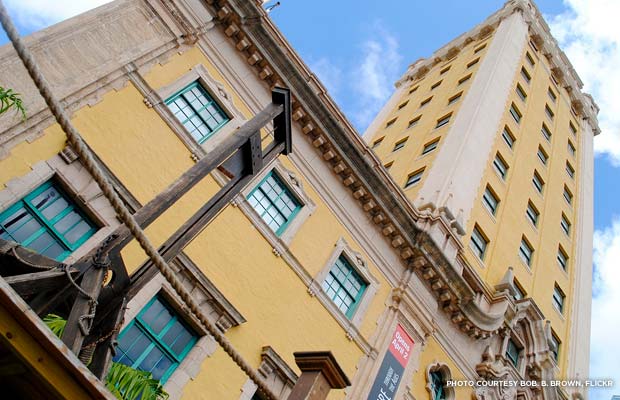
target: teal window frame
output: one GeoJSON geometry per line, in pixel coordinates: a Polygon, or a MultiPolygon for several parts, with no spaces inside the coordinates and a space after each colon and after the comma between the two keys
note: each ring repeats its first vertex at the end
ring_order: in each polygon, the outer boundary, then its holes
{"type": "MultiPolygon", "coordinates": [[[[56,243],[63,251],[54,258],[60,262],[78,248],[97,231],[97,227],[79,208],[75,203],[55,181],[51,180],[44,183],[0,214],[0,238],[17,242],[26,247],[34,249],[44,255],[56,243]],[[9,228],[6,220],[20,212],[20,209],[31,217],[21,224],[20,228],[32,222],[41,226],[21,241],[15,234],[17,229],[12,230],[13,234],[9,232],[9,228]],[[38,197],[49,189],[53,189],[58,194],[57,198],[44,206],[37,206],[34,202],[38,197]],[[86,223],[90,228],[72,242],[65,235],[78,226],[82,221],[86,223]],[[65,217],[70,218],[72,211],[77,219],[63,232],[59,231],[56,227],[65,217]],[[42,250],[32,245],[46,234],[52,239],[46,247],[42,250]],[[63,201],[67,204],[61,210],[50,216],[44,212],[49,209],[54,210],[52,206],[59,201],[63,201]]],[[[22,218],[23,214],[16,218],[22,218]]]]}
{"type": "Polygon", "coordinates": [[[446,400],[446,395],[443,382],[443,377],[440,371],[433,371],[429,373],[430,377],[430,381],[431,393],[432,400],[446,400]]]}
{"type": "Polygon", "coordinates": [[[343,312],[348,319],[351,319],[369,285],[366,281],[353,266],[349,260],[342,254],[335,261],[322,283],[322,287],[325,292],[339,309],[343,312]],[[335,303],[337,299],[343,300],[343,296],[353,301],[343,310],[344,303],[339,304],[335,303]],[[360,288],[354,288],[356,283],[360,288]],[[357,290],[357,293],[353,290],[357,290]]]}
{"type": "Polygon", "coordinates": [[[292,191],[282,180],[274,170],[271,170],[250,193],[246,198],[252,207],[274,232],[277,236],[281,235],[295,218],[303,206],[299,199],[292,191]],[[283,223],[279,225],[277,229],[274,229],[265,217],[270,216],[269,212],[271,209],[275,209],[278,215],[284,219],[283,223]],[[267,194],[268,190],[263,187],[266,185],[270,176],[276,183],[280,190],[276,198],[272,199],[267,194]],[[292,202],[296,206],[291,211],[287,217],[282,209],[276,205],[279,202],[285,202],[282,195],[286,195],[292,202]],[[269,204],[269,208],[265,208],[263,204],[264,211],[260,212],[252,202],[252,199],[256,199],[257,204],[261,201],[256,196],[257,190],[265,197],[263,197],[269,204]]]}
{"type": "Polygon", "coordinates": [[[181,124],[187,129],[189,133],[199,144],[203,143],[230,121],[230,118],[213,97],[199,81],[195,81],[165,100],[166,104],[181,124]],[[189,99],[189,92],[194,96],[197,94],[192,89],[197,89],[205,98],[206,102],[199,102],[200,106],[197,105],[189,99]],[[192,111],[192,116],[187,116],[182,110],[176,102],[180,99],[186,103],[187,107],[192,111]],[[200,129],[195,123],[191,122],[194,117],[198,117],[199,121],[209,132],[204,133],[199,130],[200,129]],[[216,112],[223,120],[212,126],[207,123],[212,118],[217,122],[215,116],[216,112]],[[179,112],[173,110],[172,103],[178,108],[179,112]],[[188,127],[187,123],[191,123],[195,129],[188,127]],[[204,113],[208,114],[210,118],[205,119],[204,113]],[[184,115],[183,119],[179,117],[179,114],[184,115]]]}
{"type": "Polygon", "coordinates": [[[164,384],[185,358],[194,346],[198,340],[198,334],[179,316],[177,311],[169,305],[169,303],[159,295],[153,297],[123,331],[119,336],[119,346],[114,360],[137,369],[155,348],[162,352],[172,363],[165,372],[159,379],[160,383],[164,384]],[[123,362],[126,355],[141,337],[136,337],[126,351],[120,348],[120,344],[125,336],[131,331],[135,326],[143,336],[147,338],[150,342],[133,363],[130,364],[123,362]],[[148,312],[156,301],[159,301],[172,316],[168,322],[160,329],[159,333],[155,332],[148,322],[143,319],[145,314],[148,312]],[[164,340],[165,336],[177,322],[179,322],[192,336],[183,349],[178,353],[171,348],[164,340]]]}

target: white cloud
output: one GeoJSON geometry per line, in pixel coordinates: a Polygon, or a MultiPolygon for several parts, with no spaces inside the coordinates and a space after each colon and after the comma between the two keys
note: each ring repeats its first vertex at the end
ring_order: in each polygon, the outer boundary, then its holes
{"type": "Polygon", "coordinates": [[[355,99],[355,109],[352,114],[354,122],[361,131],[365,129],[390,96],[394,89],[393,84],[400,76],[402,58],[398,50],[399,45],[397,40],[380,22],[376,22],[371,33],[373,38],[363,43],[362,48],[363,56],[358,66],[354,68],[353,73],[349,78],[353,85],[352,90],[358,95],[355,99]]]}
{"type": "Polygon", "coordinates": [[[337,96],[341,88],[342,82],[342,69],[337,65],[333,63],[327,58],[323,57],[315,61],[311,60],[309,63],[309,67],[313,73],[315,73],[318,78],[332,96],[337,96]]]}
{"type": "Polygon", "coordinates": [[[25,28],[31,31],[41,29],[84,12],[109,2],[112,0],[57,0],[53,1],[45,0],[5,0],[5,4],[10,13],[18,26],[25,28]]]}
{"type": "Polygon", "coordinates": [[[620,369],[619,365],[620,351],[616,344],[620,328],[620,313],[618,309],[620,305],[620,270],[618,262],[620,258],[620,218],[616,218],[610,226],[603,230],[594,232],[594,262],[595,266],[594,283],[594,296],[592,306],[591,362],[590,373],[591,378],[613,378],[617,385],[612,389],[603,389],[591,390],[591,400],[609,400],[613,394],[620,394],[620,369]]]}
{"type": "Polygon", "coordinates": [[[620,167],[620,25],[617,20],[620,10],[620,0],[563,0],[568,10],[562,14],[549,18],[551,30],[584,82],[584,89],[592,94],[600,109],[599,120],[602,132],[595,140],[595,152],[607,154],[614,165],[620,167]]]}

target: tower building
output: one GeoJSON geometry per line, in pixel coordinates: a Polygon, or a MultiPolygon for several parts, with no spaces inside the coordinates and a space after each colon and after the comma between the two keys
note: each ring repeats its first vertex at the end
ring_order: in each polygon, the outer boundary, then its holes
{"type": "MultiPolygon", "coordinates": [[[[514,300],[530,298],[546,322],[555,365],[561,376],[587,378],[591,292],[593,209],[592,193],[593,163],[593,137],[599,133],[596,116],[598,109],[592,98],[581,90],[582,82],[556,41],[536,6],[528,1],[508,1],[504,7],[477,27],[453,40],[429,57],[414,62],[396,84],[394,93],[363,136],[409,200],[422,212],[448,216],[462,237],[459,256],[488,290],[507,284],[514,300]]],[[[512,338],[507,340],[506,351],[517,366],[519,350],[524,346],[522,339],[512,338]]]]}

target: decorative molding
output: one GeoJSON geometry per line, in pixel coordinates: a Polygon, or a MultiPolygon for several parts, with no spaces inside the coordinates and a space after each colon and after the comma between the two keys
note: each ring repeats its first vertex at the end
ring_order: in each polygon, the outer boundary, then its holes
{"type": "Polygon", "coordinates": [[[447,364],[435,361],[434,363],[430,364],[426,367],[425,374],[426,382],[427,382],[425,387],[429,394],[431,399],[433,398],[431,373],[436,372],[440,372],[442,379],[442,384],[444,388],[445,396],[446,394],[445,400],[455,400],[455,391],[453,387],[447,386],[446,382],[452,380],[452,375],[450,370],[447,364]]]}
{"type": "MultiPolygon", "coordinates": [[[[283,253],[279,249],[290,244],[295,235],[304,223],[316,210],[316,204],[304,189],[302,182],[293,171],[286,168],[279,159],[275,159],[272,164],[263,169],[246,187],[242,192],[242,194],[233,200],[239,205],[243,204],[242,211],[253,221],[254,225],[264,225],[261,231],[272,237],[272,241],[280,243],[280,246],[273,246],[274,255],[278,256],[283,253]],[[275,234],[250,205],[247,201],[247,197],[264,178],[274,170],[280,179],[294,195],[296,199],[300,202],[301,208],[279,236],[275,234]]],[[[224,182],[220,180],[220,185],[224,182]]]]}
{"type": "Polygon", "coordinates": [[[371,273],[363,256],[351,248],[344,238],[340,237],[337,241],[331,254],[326,264],[310,284],[308,291],[312,296],[325,297],[329,303],[328,309],[340,322],[343,318],[348,321],[347,333],[347,337],[352,338],[359,328],[366,312],[379,287],[379,282],[371,273]],[[366,288],[350,319],[345,316],[342,312],[325,293],[323,290],[322,285],[330,271],[335,264],[337,259],[343,255],[351,265],[367,284],[366,288]]]}
{"type": "MultiPolygon", "coordinates": [[[[325,93],[320,84],[298,59],[290,56],[295,53],[291,50],[284,54],[281,49],[289,46],[282,42],[263,10],[256,4],[234,0],[214,1],[212,5],[218,18],[225,30],[233,23],[239,27],[228,39],[235,43],[238,51],[246,56],[248,63],[256,69],[259,76],[268,86],[283,85],[283,81],[293,82],[293,119],[342,181],[380,229],[407,265],[418,255],[429,259],[430,271],[415,271],[426,280],[445,311],[460,321],[457,325],[465,333],[475,338],[487,337],[502,325],[504,312],[507,305],[504,296],[494,298],[479,279],[469,279],[476,274],[471,268],[461,274],[453,269],[436,243],[415,225],[421,214],[411,205],[402,192],[380,167],[380,162],[367,147],[325,93]],[[273,73],[266,75],[260,72],[268,65],[273,73]],[[279,75],[281,70],[291,75],[284,79],[279,75]],[[262,38],[259,45],[252,39],[258,35],[262,38]],[[472,288],[469,282],[477,282],[479,286],[472,288]],[[347,148],[347,154],[340,152],[340,148],[347,148]],[[474,292],[483,292],[484,296],[476,296],[474,292]],[[225,5],[229,2],[235,5],[231,8],[225,5]],[[337,123],[334,116],[340,116],[337,123]],[[311,78],[303,78],[304,73],[311,78]],[[316,88],[321,88],[317,96],[316,88]],[[250,20],[259,22],[246,23],[250,20]]],[[[455,229],[455,225],[450,222],[448,231],[455,229]]],[[[464,259],[460,256],[456,261],[464,263],[464,259]]]]}

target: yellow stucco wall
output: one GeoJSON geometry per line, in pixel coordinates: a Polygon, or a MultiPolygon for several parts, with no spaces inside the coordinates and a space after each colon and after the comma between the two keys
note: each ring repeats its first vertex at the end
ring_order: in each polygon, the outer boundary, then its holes
{"type": "MultiPolygon", "coordinates": [[[[258,368],[262,346],[271,345],[293,369],[297,370],[293,357],[294,351],[331,350],[346,373],[352,378],[363,352],[356,342],[347,338],[345,330],[317,298],[310,295],[305,285],[283,258],[275,256],[271,246],[239,208],[228,206],[186,249],[186,253],[248,321],[225,334],[251,364],[258,368]]],[[[73,122],[89,145],[116,176],[141,203],[146,204],[195,163],[190,159],[191,153],[153,109],[145,106],[141,93],[129,82],[124,88],[106,93],[97,104],[79,109],[74,115],[73,122]]],[[[367,260],[370,273],[379,280],[378,290],[366,312],[359,330],[368,339],[372,334],[391,288],[362,248],[289,160],[282,156],[282,163],[302,180],[303,187],[316,205],[316,209],[300,228],[290,244],[290,250],[311,276],[315,277],[325,267],[338,239],[343,237],[350,246],[367,260]]],[[[201,373],[184,388],[184,397],[192,399],[232,399],[238,397],[246,377],[219,348],[212,356],[203,361],[201,373]]],[[[13,148],[9,156],[0,162],[0,184],[30,172],[32,165],[56,155],[65,145],[65,137],[56,124],[31,143],[24,142],[13,148]]],[[[213,179],[207,178],[176,203],[146,230],[149,237],[157,247],[211,197],[219,187],[213,179]]],[[[146,81],[155,89],[169,84],[198,64],[203,64],[233,95],[234,104],[248,119],[253,115],[225,79],[198,49],[194,48],[173,57],[162,65],[155,65],[145,76],[146,81]]],[[[136,243],[132,242],[121,252],[130,273],[134,271],[147,259],[136,243]]],[[[329,398],[343,398],[344,391],[334,391],[329,398]]]]}

